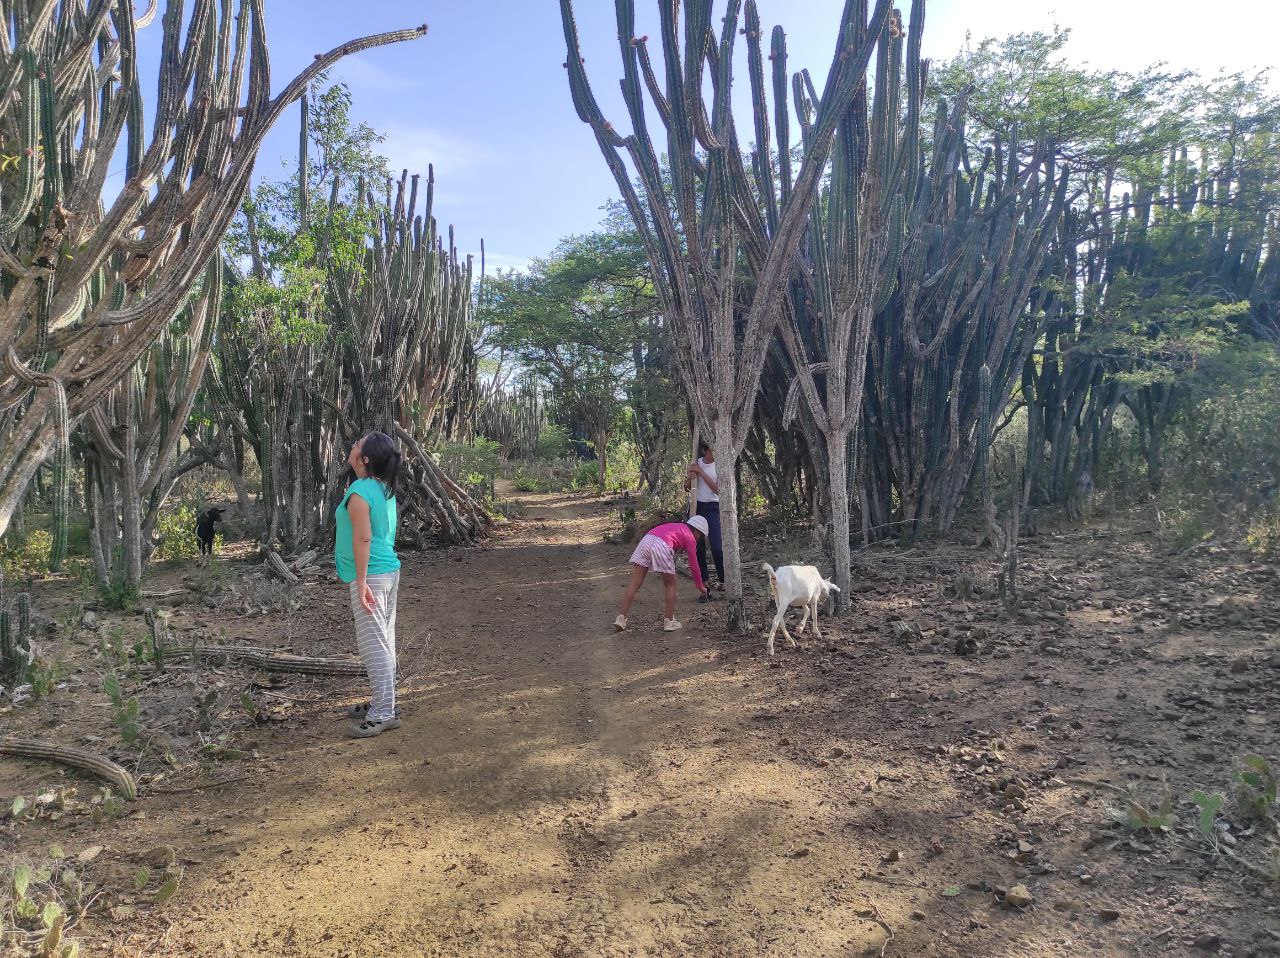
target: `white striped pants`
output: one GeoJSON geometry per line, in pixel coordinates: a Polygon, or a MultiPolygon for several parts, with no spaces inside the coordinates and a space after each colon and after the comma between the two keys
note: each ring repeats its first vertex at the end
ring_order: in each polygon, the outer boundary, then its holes
{"type": "Polygon", "coordinates": [[[376,600],[376,609],[372,614],[366,611],[360,600],[355,582],[350,583],[349,587],[359,656],[366,669],[371,687],[371,700],[367,718],[371,721],[383,721],[393,718],[395,713],[396,654],[395,631],[399,576],[397,572],[368,575],[367,582],[376,600]]]}

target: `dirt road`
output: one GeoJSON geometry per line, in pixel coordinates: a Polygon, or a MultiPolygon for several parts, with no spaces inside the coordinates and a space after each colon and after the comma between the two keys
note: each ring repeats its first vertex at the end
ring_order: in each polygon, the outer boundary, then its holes
{"type": "MultiPolygon", "coordinates": [[[[1274,900],[1245,909],[1240,869],[1196,843],[1191,789],[1223,788],[1240,753],[1275,754],[1276,687],[1265,678],[1280,656],[1267,630],[1280,623],[1266,566],[1245,570],[1207,555],[1192,569],[1165,569],[1150,549],[1120,548],[1107,530],[1026,546],[1025,589],[1040,599],[1011,622],[994,599],[952,587],[991,560],[980,550],[893,550],[861,556],[855,612],[770,661],[762,637],[725,634],[722,606],[696,607],[683,583],[684,633],[659,631],[661,590],[651,583],[634,611],[635,632],[611,633],[629,548],[601,541],[613,517],[598,500],[550,495],[525,498],[530,513],[481,547],[408,557],[401,586],[402,729],[370,741],[346,740],[339,708],[360,684],[301,679],[269,701],[288,703],[286,716],[236,740],[256,758],[217,766],[198,791],[149,787],[127,818],[100,826],[83,817],[20,828],[20,849],[104,847],[97,873],[111,895],[83,928],[89,954],[328,958],[657,956],[831,958],[871,955],[1023,958],[1175,954],[1207,941],[1239,956],[1280,954],[1274,900]],[[164,905],[126,891],[140,862],[170,847],[185,871],[179,892],[164,905]],[[1151,807],[1165,794],[1178,802],[1175,833],[1116,824],[1116,782],[1151,807]],[[981,655],[954,655],[956,636],[980,637],[981,655]]],[[[350,652],[350,614],[336,585],[312,585],[295,616],[234,617],[228,639],[332,653],[350,652]]],[[[212,668],[187,679],[237,696],[249,675],[212,668]]],[[[54,728],[88,697],[54,697],[32,716],[54,728]]],[[[760,533],[771,558],[791,547],[760,533]]],[[[10,764],[0,785],[32,774],[10,764]]],[[[182,609],[187,628],[212,616],[182,609]]]]}
{"type": "MultiPolygon", "coordinates": [[[[660,588],[646,589],[634,615],[637,631],[617,637],[608,628],[625,574],[625,548],[601,545],[603,518],[590,506],[552,497],[533,503],[523,534],[457,560],[409,561],[400,593],[404,729],[372,741],[344,741],[331,713],[317,716],[287,753],[287,738],[264,749],[278,758],[261,786],[235,800],[203,798],[196,828],[210,833],[181,851],[195,859],[169,943],[185,954],[348,956],[856,955],[879,951],[886,932],[864,913],[874,906],[857,879],[867,866],[867,850],[843,820],[858,817],[822,768],[788,759],[771,746],[758,669],[737,667],[745,648],[707,634],[716,614],[684,604],[689,630],[672,638],[658,631],[660,588]]],[[[876,889],[892,925],[907,918],[892,888],[876,889]]]]}

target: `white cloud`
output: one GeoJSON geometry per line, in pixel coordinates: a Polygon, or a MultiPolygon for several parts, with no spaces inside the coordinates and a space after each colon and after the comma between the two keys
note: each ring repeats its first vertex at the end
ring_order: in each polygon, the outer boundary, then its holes
{"type": "Polygon", "coordinates": [[[392,71],[379,64],[376,55],[371,52],[365,52],[345,59],[332,69],[331,76],[336,80],[344,80],[354,89],[362,94],[372,92],[397,92],[415,89],[420,86],[420,78],[401,72],[392,71]]]}
{"type": "MultiPolygon", "coordinates": [[[[486,250],[485,259],[485,268],[487,273],[492,274],[497,270],[511,270],[528,271],[532,261],[530,257],[503,253],[491,250],[486,250]]],[[[479,270],[479,251],[475,252],[476,269],[479,270]]]]}
{"type": "Polygon", "coordinates": [[[478,170],[493,165],[498,158],[497,154],[486,145],[463,136],[425,126],[392,125],[385,130],[385,141],[380,149],[389,159],[393,173],[405,168],[425,176],[429,164],[434,166],[438,183],[442,181],[456,186],[478,170]]]}

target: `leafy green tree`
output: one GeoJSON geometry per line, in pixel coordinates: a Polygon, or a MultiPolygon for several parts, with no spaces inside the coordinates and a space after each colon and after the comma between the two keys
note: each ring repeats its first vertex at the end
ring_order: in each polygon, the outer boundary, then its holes
{"type": "Polygon", "coordinates": [[[631,232],[606,229],[565,240],[548,259],[535,261],[528,273],[500,272],[489,284],[481,314],[493,341],[550,384],[552,402],[564,418],[581,427],[595,449],[598,483],[604,486],[609,441],[623,419],[624,406],[631,402],[633,427],[651,450],[663,426],[654,421],[664,401],[663,390],[658,383],[661,322],[642,251],[631,232]]]}

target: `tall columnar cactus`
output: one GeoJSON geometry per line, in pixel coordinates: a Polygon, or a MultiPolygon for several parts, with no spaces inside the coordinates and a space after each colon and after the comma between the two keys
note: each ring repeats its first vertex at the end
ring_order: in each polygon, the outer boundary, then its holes
{"type": "Polygon", "coordinates": [[[475,425],[476,434],[498,442],[503,459],[532,459],[536,451],[540,433],[547,420],[544,402],[536,386],[529,382],[523,383],[513,390],[507,390],[502,382],[490,380],[479,386],[475,425]]]}
{"type": "MultiPolygon", "coordinates": [[[[310,280],[301,307],[293,294],[275,295],[287,278],[272,273],[260,236],[259,212],[247,203],[244,219],[250,273],[230,279],[234,286],[257,284],[252,295],[236,297],[218,340],[209,391],[225,442],[252,450],[262,474],[260,537],[264,547],[293,551],[327,539],[347,475],[346,458],[353,441],[374,428],[398,437],[407,453],[400,496],[403,531],[421,541],[434,532],[453,542],[469,542],[488,528],[488,518],[476,502],[440,471],[429,451],[435,438],[457,432],[460,420],[474,415],[477,361],[470,334],[471,261],[460,260],[451,235],[446,249],[433,219],[434,177],[430,171],[421,197],[418,176],[387,183],[384,203],[361,177],[351,189],[336,171],[311,180],[317,171],[307,163],[309,114],[304,100],[294,240],[306,236],[315,241],[301,244],[310,280]],[[280,330],[299,317],[308,321],[299,335],[280,335],[280,330]],[[323,190],[329,194],[327,205],[314,203],[308,197],[323,190]]],[[[201,453],[243,474],[224,452],[200,440],[201,453]]]]}
{"type": "Polygon", "coordinates": [[[189,20],[180,0],[165,5],[156,99],[146,120],[138,61],[137,22],[132,0],[100,0],[94,3],[6,3],[2,14],[4,45],[13,44],[0,71],[0,141],[16,158],[16,172],[0,177],[0,230],[7,239],[0,257],[3,297],[0,310],[0,481],[0,533],[4,532],[32,476],[67,437],[59,422],[65,392],[65,422],[75,424],[130,371],[182,306],[215,252],[246,187],[258,149],[272,124],[313,78],[350,53],[423,35],[425,27],[366,37],[323,54],[272,98],[262,0],[240,0],[239,5],[198,0],[189,20]],[[126,179],[114,195],[106,188],[120,154],[126,179]]]}
{"type": "MultiPolygon", "coordinates": [[[[915,0],[903,68],[904,28],[895,10],[877,39],[862,22],[857,43],[878,45],[873,98],[868,103],[867,84],[862,85],[837,129],[829,183],[815,199],[803,250],[804,268],[795,271],[780,332],[796,373],[783,414],[784,427],[796,415],[798,398],[803,397],[814,427],[823,439],[816,457],[823,466],[821,484],[829,505],[838,605],[845,608],[850,594],[850,506],[851,440],[861,415],[868,347],[874,315],[896,288],[909,222],[923,222],[924,216],[908,217],[916,201],[920,167],[919,120],[926,73],[919,51],[924,19],[924,0],[915,0]]],[[[781,41],[774,41],[774,88],[786,89],[786,50],[781,41]]],[[[810,125],[808,84],[796,83],[797,111],[806,131],[810,125]]],[[[759,60],[759,31],[747,23],[753,63],[759,60]]],[[[760,187],[773,195],[774,177],[758,176],[760,187]]],[[[752,83],[761,86],[764,79],[753,72],[752,83]]]]}
{"type": "Polygon", "coordinates": [[[1148,172],[1121,194],[1113,175],[1106,175],[1077,214],[1068,216],[1062,226],[1064,251],[1053,263],[1056,289],[1041,356],[1022,364],[1022,393],[1027,405],[1027,468],[1037,502],[1074,507],[1089,494],[1118,411],[1128,407],[1154,492],[1161,482],[1164,438],[1191,395],[1180,377],[1197,363],[1195,342],[1202,329],[1222,332],[1214,305],[1247,312],[1237,317],[1240,330],[1266,341],[1280,342],[1280,244],[1274,199],[1280,183],[1273,142],[1279,134],[1273,107],[1243,98],[1229,104],[1227,128],[1197,144],[1198,162],[1192,162],[1190,151],[1176,145],[1145,163],[1148,172]]]}
{"type": "Polygon", "coordinates": [[[990,366],[984,363],[979,372],[978,427],[976,440],[978,451],[978,475],[982,505],[982,517],[986,527],[985,538],[992,546],[999,547],[1002,541],[1002,531],[997,515],[994,490],[994,479],[991,461],[992,446],[994,435],[994,412],[995,400],[992,393],[992,375],[990,366]]]}
{"type": "Polygon", "coordinates": [[[178,453],[211,356],[222,295],[222,264],[215,256],[199,292],[116,388],[110,391],[86,416],[86,465],[95,493],[89,498],[96,574],[102,584],[121,583],[136,587],[153,550],[152,535],[161,510],[178,479],[197,464],[198,458],[178,453]]]}
{"type": "MultiPolygon", "coordinates": [[[[759,45],[761,25],[755,0],[746,1],[751,104],[758,155],[745,163],[732,102],[735,51],[743,9],[742,0],[726,0],[723,18],[714,18],[715,0],[659,4],[664,90],[648,56],[648,39],[635,34],[635,0],[614,0],[623,70],[622,91],[633,132],[624,136],[604,115],[589,82],[570,0],[561,0],[570,92],[580,118],[590,126],[645,247],[659,299],[674,341],[672,351],[700,432],[710,440],[720,467],[724,549],[731,600],[730,625],[743,625],[742,573],[739,552],[735,466],[750,434],[760,378],[783,306],[786,287],[841,124],[854,102],[890,15],[889,0],[879,0],[869,18],[865,0],[850,0],[837,24],[834,57],[822,96],[806,84],[812,114],[803,121],[802,161],[793,171],[784,71],[780,90],[775,78],[775,125],[778,147],[777,166],[769,146],[770,123],[759,45]],[[651,115],[666,127],[665,168],[648,129],[651,115]]],[[[774,29],[774,50],[783,44],[782,30],[774,29]]]]}
{"type": "Polygon", "coordinates": [[[13,640],[10,614],[6,609],[0,612],[0,678],[9,682],[17,670],[17,657],[13,640]]]}
{"type": "MultiPolygon", "coordinates": [[[[472,299],[471,258],[460,261],[450,228],[447,247],[438,233],[433,213],[435,172],[429,169],[422,212],[418,214],[419,178],[405,172],[394,188],[388,183],[387,194],[395,199],[379,211],[372,245],[359,273],[341,263],[333,263],[327,272],[336,340],[342,344],[340,363],[354,385],[337,396],[348,442],[375,428],[398,438],[407,448],[405,485],[401,496],[407,527],[436,530],[449,542],[468,543],[487,529],[488,518],[470,496],[444,474],[428,450],[437,419],[443,419],[451,403],[470,402],[477,369],[469,328],[472,299]]],[[[372,192],[361,191],[359,201],[375,209],[372,192]]]]}
{"type": "Polygon", "coordinates": [[[990,368],[992,397],[1002,405],[1044,326],[1053,288],[1046,263],[1070,197],[1070,170],[1055,161],[1054,143],[1014,135],[1002,142],[998,137],[976,165],[967,154],[963,97],[956,104],[939,106],[931,139],[932,151],[908,199],[908,233],[894,289],[877,305],[870,343],[864,422],[868,451],[864,493],[866,520],[871,526],[916,530],[930,520],[947,530],[955,517],[983,449],[979,437],[981,367],[990,368]]]}
{"type": "Polygon", "coordinates": [[[9,682],[19,682],[23,680],[30,665],[32,657],[30,643],[31,627],[30,599],[28,593],[21,593],[16,602],[16,616],[7,609],[0,612],[0,681],[9,682]]]}

